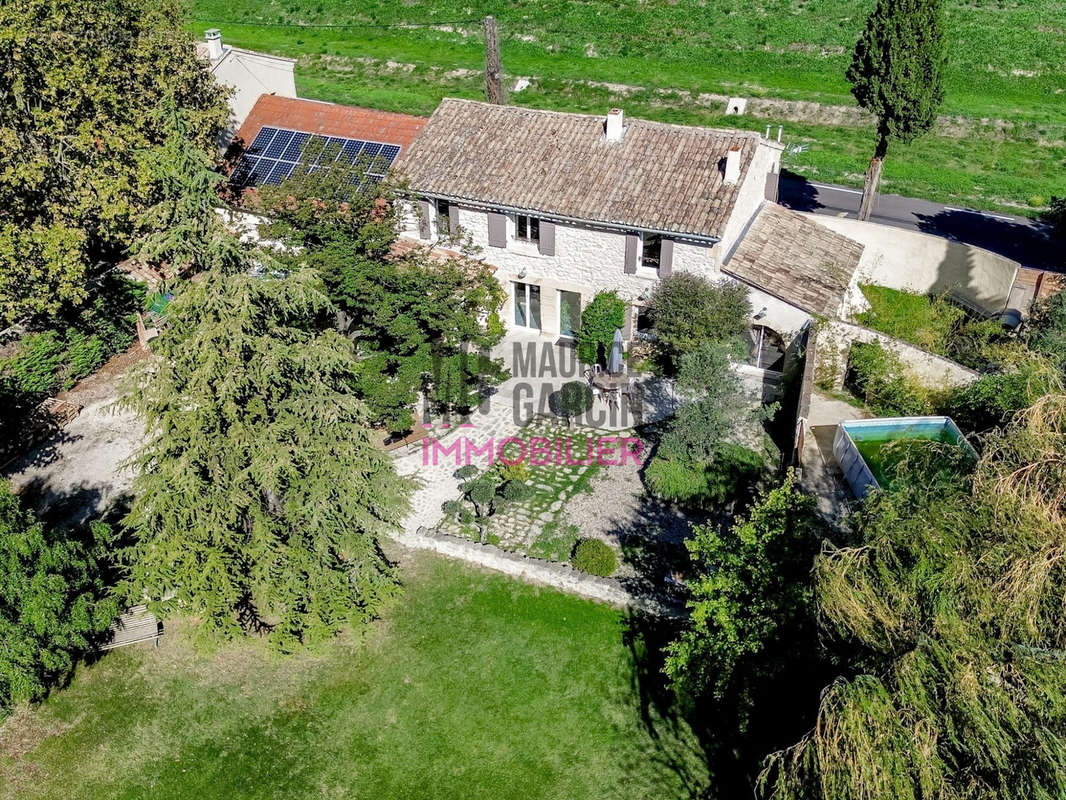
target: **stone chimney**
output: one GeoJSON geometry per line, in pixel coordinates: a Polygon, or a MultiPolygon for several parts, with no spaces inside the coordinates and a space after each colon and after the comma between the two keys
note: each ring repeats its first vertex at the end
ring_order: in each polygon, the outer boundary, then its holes
{"type": "Polygon", "coordinates": [[[728,151],[725,163],[724,182],[727,185],[734,185],[739,181],[741,168],[741,147],[735,146],[728,151]]]}
{"type": "Polygon", "coordinates": [[[223,45],[220,30],[212,28],[205,32],[205,38],[207,45],[208,57],[212,63],[217,62],[223,56],[223,45]]]}
{"type": "Polygon", "coordinates": [[[618,108],[611,108],[607,114],[606,118],[605,137],[607,142],[621,142],[625,133],[624,122],[624,114],[622,109],[618,108]]]}

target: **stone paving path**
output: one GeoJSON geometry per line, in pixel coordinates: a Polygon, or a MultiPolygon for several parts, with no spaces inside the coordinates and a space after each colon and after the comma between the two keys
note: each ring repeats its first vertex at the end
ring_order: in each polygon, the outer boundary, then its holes
{"type": "MultiPolygon", "coordinates": [[[[546,338],[519,333],[509,335],[493,352],[494,357],[503,358],[506,368],[517,374],[499,386],[483,408],[471,416],[469,428],[442,428],[438,420],[431,430],[437,433],[440,445],[445,448],[451,445],[453,437],[467,437],[475,447],[483,447],[490,439],[495,443],[518,434],[522,427],[547,409],[546,397],[567,382],[580,378],[573,374],[566,374],[566,356],[546,338]],[[517,350],[534,344],[537,354],[531,371],[515,361],[523,356],[517,350]],[[546,348],[554,354],[547,359],[558,369],[543,369],[545,360],[542,356],[546,348]]],[[[411,499],[412,509],[402,526],[407,533],[415,533],[420,527],[435,528],[442,519],[442,504],[459,496],[459,482],[453,475],[458,466],[454,455],[449,458],[439,457],[436,464],[432,463],[432,447],[420,443],[394,456],[396,468],[401,475],[408,476],[416,486],[411,499]]],[[[656,380],[645,396],[642,421],[647,422],[667,416],[676,410],[677,401],[671,390],[656,380]]],[[[631,428],[634,422],[626,406],[614,412],[598,403],[583,422],[604,430],[617,431],[631,428]]],[[[478,466],[486,466],[482,458],[478,466]]]]}

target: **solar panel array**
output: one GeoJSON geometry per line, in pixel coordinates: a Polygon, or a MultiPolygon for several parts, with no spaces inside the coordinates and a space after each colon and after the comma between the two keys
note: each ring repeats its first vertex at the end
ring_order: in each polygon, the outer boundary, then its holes
{"type": "Polygon", "coordinates": [[[316,135],[300,131],[264,126],[244,153],[231,176],[231,182],[240,187],[249,187],[264,184],[279,184],[300,169],[310,173],[323,169],[340,169],[345,171],[344,180],[361,190],[374,183],[380,182],[399,154],[401,148],[397,145],[339,137],[316,135]],[[314,145],[305,158],[305,149],[309,145],[314,145]]]}

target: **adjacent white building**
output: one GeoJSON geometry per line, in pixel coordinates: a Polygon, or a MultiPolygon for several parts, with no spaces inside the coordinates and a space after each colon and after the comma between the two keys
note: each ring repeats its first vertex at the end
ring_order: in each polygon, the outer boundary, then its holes
{"type": "Polygon", "coordinates": [[[694,272],[715,280],[740,280],[750,286],[753,309],[761,323],[785,335],[799,330],[812,314],[832,314],[841,301],[858,260],[853,248],[822,247],[818,257],[841,262],[811,279],[804,271],[812,263],[809,253],[796,269],[789,261],[788,249],[804,250],[813,229],[823,241],[827,232],[774,204],[783,146],[754,132],[701,128],[627,119],[619,108],[603,116],[563,113],[445,98],[397,165],[421,213],[409,213],[404,235],[428,244],[460,228],[479,246],[507,291],[505,322],[553,337],[570,337],[579,326],[581,310],[598,291],[615,289],[630,305],[625,334],[627,339],[641,326],[640,311],[659,280],[674,272],[694,272]],[[784,250],[752,244],[741,250],[751,230],[772,213],[774,235],[797,234],[784,250]],[[738,252],[743,262],[742,275],[729,268],[738,252]],[[791,297],[795,282],[803,291],[791,297]],[[769,273],[781,280],[761,280],[769,273]],[[779,274],[774,263],[783,260],[779,274]]]}
{"type": "Polygon", "coordinates": [[[224,143],[228,143],[241,126],[261,95],[274,95],[290,98],[297,98],[294,75],[295,59],[246,50],[223,44],[221,33],[218,29],[211,29],[205,32],[205,41],[197,44],[197,55],[208,62],[208,67],[217,81],[232,90],[229,97],[230,121],[224,143]]]}

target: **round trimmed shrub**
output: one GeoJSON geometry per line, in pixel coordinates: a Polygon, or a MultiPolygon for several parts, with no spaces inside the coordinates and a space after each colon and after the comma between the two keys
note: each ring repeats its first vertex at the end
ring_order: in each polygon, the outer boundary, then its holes
{"type": "Polygon", "coordinates": [[[613,574],[617,568],[617,557],[614,550],[606,543],[598,539],[582,539],[577,544],[574,550],[572,561],[572,565],[577,569],[592,575],[607,577],[613,574]]]}
{"type": "Polygon", "coordinates": [[[461,481],[466,481],[477,476],[479,472],[479,470],[477,466],[473,464],[466,464],[457,469],[454,474],[457,479],[461,481]]]}
{"type": "Polygon", "coordinates": [[[563,385],[558,392],[552,394],[549,399],[553,412],[568,419],[579,416],[587,412],[593,406],[593,396],[591,387],[583,381],[572,381],[563,385]]]}
{"type": "Polygon", "coordinates": [[[533,493],[533,489],[527,483],[517,480],[510,480],[503,484],[501,493],[505,500],[515,502],[519,502],[529,499],[533,493]]]}
{"type": "Polygon", "coordinates": [[[442,505],[442,510],[446,516],[458,518],[460,514],[464,511],[464,506],[459,500],[449,500],[442,505]]]}

